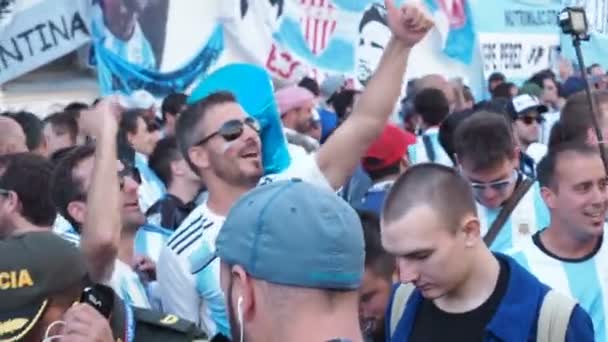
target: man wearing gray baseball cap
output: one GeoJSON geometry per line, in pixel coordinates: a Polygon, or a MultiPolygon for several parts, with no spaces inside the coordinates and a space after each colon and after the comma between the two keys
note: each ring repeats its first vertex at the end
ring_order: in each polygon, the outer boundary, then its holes
{"type": "MultiPolygon", "coordinates": [[[[278,182],[254,189],[241,198],[230,211],[217,239],[215,255],[221,259],[221,285],[225,295],[230,321],[233,341],[363,341],[358,320],[358,292],[364,269],[364,240],[360,221],[355,211],[345,202],[333,193],[298,180],[278,182]]],[[[198,271],[204,272],[212,258],[201,258],[198,271]]]]}

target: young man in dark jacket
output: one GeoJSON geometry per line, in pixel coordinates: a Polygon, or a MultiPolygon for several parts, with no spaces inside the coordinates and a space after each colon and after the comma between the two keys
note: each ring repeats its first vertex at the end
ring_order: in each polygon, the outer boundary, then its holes
{"type": "MultiPolygon", "coordinates": [[[[469,183],[452,168],[431,164],[421,164],[411,168],[398,179],[387,197],[382,217],[382,243],[386,250],[396,256],[400,282],[413,284],[415,288],[401,306],[393,299],[387,313],[387,341],[536,341],[539,330],[553,336],[561,328],[566,341],[593,341],[593,325],[587,313],[578,305],[566,297],[559,298],[559,303],[565,303],[570,311],[566,331],[558,324],[550,326],[539,324],[540,310],[550,289],[506,255],[492,253],[481,238],[480,223],[475,210],[475,204],[469,183]]],[[[396,286],[391,298],[401,291],[405,285],[396,286]]],[[[556,339],[551,336],[551,340],[564,340],[564,336],[556,339]]],[[[551,290],[551,296],[558,295],[551,290]]]]}

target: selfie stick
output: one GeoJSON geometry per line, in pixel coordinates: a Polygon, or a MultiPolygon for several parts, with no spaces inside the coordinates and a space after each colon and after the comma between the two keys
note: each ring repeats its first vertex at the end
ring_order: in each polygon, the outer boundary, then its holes
{"type": "Polygon", "coordinates": [[[572,36],[573,42],[578,64],[581,72],[584,86],[588,103],[589,103],[591,120],[597,138],[600,151],[600,155],[603,163],[606,174],[608,175],[608,158],[603,134],[598,122],[598,113],[597,105],[593,96],[587,74],[581,47],[581,41],[588,41],[590,37],[587,32],[587,21],[584,9],[577,7],[568,7],[562,11],[559,17],[560,25],[564,33],[572,36]],[[583,20],[585,25],[577,25],[574,22],[575,19],[583,20]]]}

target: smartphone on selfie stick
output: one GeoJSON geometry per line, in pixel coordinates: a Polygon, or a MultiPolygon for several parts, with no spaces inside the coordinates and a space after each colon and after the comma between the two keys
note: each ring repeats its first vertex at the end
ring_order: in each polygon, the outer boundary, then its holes
{"type": "Polygon", "coordinates": [[[597,120],[597,106],[592,95],[592,91],[586,70],[581,48],[581,41],[587,41],[591,38],[588,32],[589,28],[585,10],[581,7],[566,7],[559,15],[559,24],[564,34],[571,35],[578,62],[581,72],[590,109],[589,114],[591,117],[594,128],[599,144],[601,158],[608,176],[608,158],[603,134],[597,120]]]}

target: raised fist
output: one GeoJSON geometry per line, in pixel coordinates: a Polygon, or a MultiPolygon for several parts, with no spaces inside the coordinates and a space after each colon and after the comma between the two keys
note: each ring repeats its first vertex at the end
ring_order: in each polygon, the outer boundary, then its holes
{"type": "Polygon", "coordinates": [[[402,5],[400,9],[396,7],[393,0],[385,0],[385,5],[387,12],[388,23],[394,37],[409,47],[412,47],[422,40],[427,33],[433,28],[434,23],[430,15],[422,3],[412,2],[402,5]]]}

